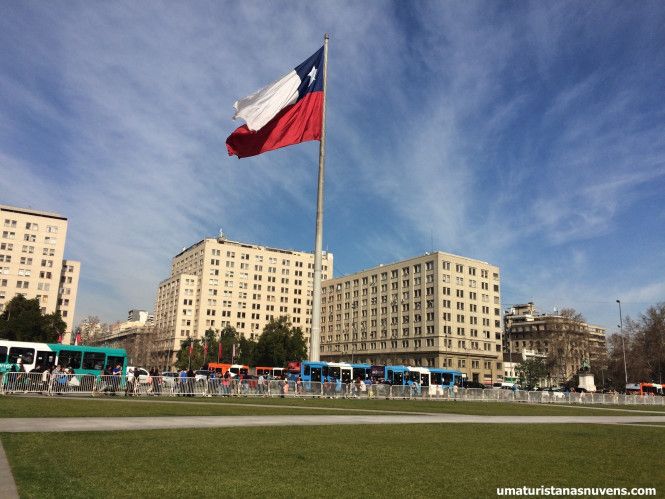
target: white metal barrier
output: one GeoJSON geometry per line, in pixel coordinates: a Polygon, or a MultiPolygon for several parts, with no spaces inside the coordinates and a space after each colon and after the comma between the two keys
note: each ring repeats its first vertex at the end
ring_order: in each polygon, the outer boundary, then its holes
{"type": "Polygon", "coordinates": [[[131,396],[180,397],[255,397],[347,398],[480,401],[489,402],[519,402],[541,404],[618,405],[648,405],[665,406],[665,397],[601,393],[573,393],[554,391],[517,391],[501,389],[458,388],[446,386],[436,386],[345,383],[334,381],[319,382],[283,380],[223,378],[202,378],[142,376],[137,380],[132,377],[105,375],[96,376],[88,374],[68,374],[57,372],[33,373],[9,372],[0,374],[0,394],[15,394],[32,393],[54,395],[131,396]]]}

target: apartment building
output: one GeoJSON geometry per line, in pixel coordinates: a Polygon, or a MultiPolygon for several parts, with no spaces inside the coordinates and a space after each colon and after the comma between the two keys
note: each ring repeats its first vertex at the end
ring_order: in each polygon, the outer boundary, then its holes
{"type": "Polygon", "coordinates": [[[520,353],[526,350],[534,351],[543,356],[547,365],[551,382],[555,384],[568,381],[583,368],[596,368],[603,362],[606,350],[605,328],[556,313],[539,313],[534,303],[513,305],[504,315],[505,330],[504,335],[504,352],[520,353]]]}
{"type": "Polygon", "coordinates": [[[139,322],[145,324],[152,325],[154,322],[154,315],[145,310],[135,309],[131,309],[133,310],[129,310],[128,315],[127,322],[139,322]]]}
{"type": "Polygon", "coordinates": [[[441,252],[434,252],[403,261],[377,267],[347,276],[324,281],[322,286],[321,359],[329,361],[359,362],[378,365],[399,364],[457,369],[463,372],[469,380],[487,384],[503,379],[502,358],[502,342],[499,268],[486,262],[441,252]]]}
{"type": "MultiPolygon", "coordinates": [[[[164,350],[172,353],[179,350],[181,341],[188,337],[202,338],[206,330],[212,329],[218,331],[230,325],[248,339],[257,339],[271,319],[287,315],[295,327],[300,327],[307,339],[311,329],[311,317],[314,262],[314,254],[310,253],[274,248],[228,240],[224,237],[204,239],[185,249],[173,258],[171,276],[159,283],[155,309],[155,330],[169,333],[163,341],[164,350]]],[[[333,275],[333,254],[324,252],[322,262],[322,274],[325,279],[333,275]]]]}
{"type": "Polygon", "coordinates": [[[38,298],[42,313],[47,314],[59,311],[67,325],[66,334],[63,340],[66,344],[71,340],[81,262],[63,259],[68,225],[68,219],[58,214],[10,206],[0,205],[0,223],[2,224],[0,238],[0,312],[16,294],[21,294],[30,299],[38,298]]]}

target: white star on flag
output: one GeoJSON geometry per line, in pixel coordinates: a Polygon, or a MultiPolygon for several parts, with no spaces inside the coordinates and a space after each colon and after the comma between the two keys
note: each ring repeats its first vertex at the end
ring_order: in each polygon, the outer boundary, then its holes
{"type": "Polygon", "coordinates": [[[317,70],[316,66],[313,66],[311,70],[308,74],[307,76],[310,78],[310,83],[309,81],[308,87],[312,85],[315,79],[317,74],[317,70]]]}

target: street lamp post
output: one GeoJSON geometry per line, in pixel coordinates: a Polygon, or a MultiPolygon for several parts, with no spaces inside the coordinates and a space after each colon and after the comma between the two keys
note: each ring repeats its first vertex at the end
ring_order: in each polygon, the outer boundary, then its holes
{"type": "Polygon", "coordinates": [[[620,329],[620,333],[622,341],[623,359],[624,364],[625,380],[625,384],[628,385],[628,380],[627,367],[626,358],[625,341],[623,333],[623,328],[622,315],[621,302],[619,298],[615,301],[618,303],[619,308],[620,326],[619,324],[620,329]]]}

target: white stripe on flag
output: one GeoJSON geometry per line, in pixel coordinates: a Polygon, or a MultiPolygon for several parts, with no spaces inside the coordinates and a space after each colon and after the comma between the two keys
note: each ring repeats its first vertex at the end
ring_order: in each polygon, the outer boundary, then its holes
{"type": "Polygon", "coordinates": [[[283,108],[296,102],[298,98],[298,88],[301,81],[295,69],[285,76],[250,95],[235,102],[234,105],[236,112],[233,117],[234,119],[239,118],[244,119],[249,129],[253,131],[258,131],[277,115],[283,108]]]}

